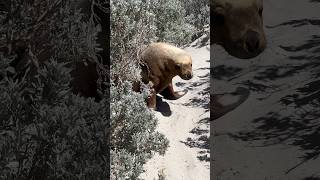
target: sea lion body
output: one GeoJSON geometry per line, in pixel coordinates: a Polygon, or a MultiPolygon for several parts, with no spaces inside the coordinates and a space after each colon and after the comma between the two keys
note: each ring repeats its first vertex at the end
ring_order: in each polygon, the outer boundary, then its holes
{"type": "Polygon", "coordinates": [[[155,109],[156,107],[156,94],[161,93],[164,97],[164,98],[173,100],[181,97],[187,93],[185,92],[175,92],[173,88],[172,81],[173,78],[178,75],[184,80],[188,80],[192,78],[192,59],[190,55],[185,51],[179,48],[169,44],[165,43],[152,43],[142,52],[141,56],[142,78],[142,83],[147,83],[152,82],[151,94],[147,101],[148,107],[155,109]]]}

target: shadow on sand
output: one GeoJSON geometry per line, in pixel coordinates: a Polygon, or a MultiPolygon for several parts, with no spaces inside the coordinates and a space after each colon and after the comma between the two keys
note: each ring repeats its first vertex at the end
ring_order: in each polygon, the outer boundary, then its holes
{"type": "MultiPolygon", "coordinates": [[[[201,79],[199,81],[191,83],[192,84],[187,87],[188,90],[192,90],[199,87],[204,85],[207,84],[209,85],[202,90],[203,91],[198,92],[197,96],[194,97],[189,100],[189,102],[182,104],[186,106],[199,107],[204,108],[206,113],[207,112],[210,111],[210,87],[209,83],[210,77],[210,73],[208,73],[202,76],[197,76],[201,79]]],[[[208,69],[208,72],[210,68],[204,68],[207,69],[208,69]]],[[[204,69],[202,68],[201,68],[197,70],[204,69]]]]}
{"type": "MultiPolygon", "coordinates": [[[[197,148],[199,149],[197,158],[201,161],[204,161],[209,162],[210,160],[210,148],[209,121],[209,117],[205,117],[207,118],[202,119],[197,123],[196,127],[191,130],[192,137],[188,137],[185,141],[179,141],[182,143],[191,148],[197,148]]],[[[210,84],[209,86],[210,80],[210,74],[209,72],[210,68],[199,68],[195,70],[204,70],[208,71],[208,73],[199,77],[199,79],[197,82],[193,82],[189,85],[186,88],[190,91],[191,91],[202,86],[205,86],[203,90],[199,92],[198,93],[197,95],[190,99],[189,98],[189,102],[182,104],[186,106],[205,108],[205,113],[209,111],[210,111],[210,84]]],[[[186,84],[181,83],[177,83],[176,85],[182,87],[186,85],[186,84]]]]}
{"type": "Polygon", "coordinates": [[[164,101],[163,102],[163,98],[157,95],[156,100],[157,104],[156,105],[156,111],[160,112],[163,116],[167,117],[171,116],[172,112],[168,103],[164,101]]]}
{"type": "Polygon", "coordinates": [[[186,140],[187,141],[179,141],[184,144],[191,148],[196,148],[200,149],[199,154],[197,157],[200,161],[204,161],[209,162],[210,160],[210,143],[209,128],[205,128],[205,124],[209,124],[209,118],[204,118],[198,122],[198,126],[192,129],[190,132],[191,133],[195,135],[195,138],[188,137],[186,140]]]}
{"type": "MultiPolygon", "coordinates": [[[[247,130],[236,133],[228,134],[233,138],[238,140],[254,142],[260,146],[268,146],[278,144],[284,144],[296,146],[300,149],[302,155],[299,163],[287,170],[288,173],[309,160],[318,158],[320,154],[320,113],[319,109],[320,105],[320,44],[320,35],[313,35],[303,43],[293,46],[284,46],[280,45],[278,46],[289,54],[290,65],[276,65],[261,68],[256,74],[251,83],[255,83],[258,79],[261,82],[273,81],[272,82],[286,78],[293,80],[299,80],[300,83],[296,85],[294,89],[289,91],[280,98],[278,102],[282,107],[270,111],[251,121],[255,128],[251,130],[247,130]],[[307,73],[302,77],[300,72],[307,73]]],[[[302,27],[306,25],[320,26],[320,20],[308,19],[293,20],[269,28],[275,28],[279,26],[292,26],[293,28],[302,27]]],[[[316,177],[308,177],[303,180],[316,180],[320,178],[316,177]]]]}

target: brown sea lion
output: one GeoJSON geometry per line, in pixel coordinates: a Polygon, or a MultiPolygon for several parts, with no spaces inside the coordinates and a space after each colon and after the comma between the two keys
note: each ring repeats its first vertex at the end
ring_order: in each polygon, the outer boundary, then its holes
{"type": "MultiPolygon", "coordinates": [[[[211,11],[213,14],[211,25],[214,31],[211,34],[211,44],[219,44],[231,55],[238,58],[245,59],[256,57],[258,55],[266,48],[266,40],[263,28],[263,4],[262,0],[211,0],[211,11]]],[[[233,110],[247,99],[250,93],[249,90],[242,88],[238,89],[233,93],[221,95],[210,94],[211,104],[211,115],[210,119],[213,120],[218,118],[233,110]],[[235,96],[239,101],[228,104],[223,102],[223,96],[235,96]]]]}
{"type": "Polygon", "coordinates": [[[192,59],[190,55],[185,51],[172,45],[165,43],[152,43],[143,51],[141,55],[142,73],[142,82],[147,83],[152,82],[151,94],[147,101],[148,108],[156,109],[156,94],[160,93],[164,98],[172,100],[178,99],[183,96],[188,92],[186,91],[182,92],[178,92],[174,91],[172,83],[172,78],[179,75],[182,79],[187,80],[191,79],[193,75],[192,70],[192,59]]]}

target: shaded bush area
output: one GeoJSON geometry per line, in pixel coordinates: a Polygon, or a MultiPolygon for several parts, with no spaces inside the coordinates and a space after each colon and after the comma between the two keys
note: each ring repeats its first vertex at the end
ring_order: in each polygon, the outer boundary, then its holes
{"type": "MultiPolygon", "coordinates": [[[[94,99],[81,97],[72,93],[71,84],[74,77],[70,75],[78,64],[98,63],[96,55],[98,46],[95,41],[98,30],[95,26],[92,19],[88,20],[78,8],[78,1],[62,1],[58,0],[48,1],[33,0],[29,1],[17,0],[11,0],[0,3],[0,118],[0,179],[104,179],[109,176],[108,123],[107,119],[109,115],[108,99],[104,98],[98,103],[94,99]]],[[[97,2],[91,2],[97,5],[97,2]]]]}

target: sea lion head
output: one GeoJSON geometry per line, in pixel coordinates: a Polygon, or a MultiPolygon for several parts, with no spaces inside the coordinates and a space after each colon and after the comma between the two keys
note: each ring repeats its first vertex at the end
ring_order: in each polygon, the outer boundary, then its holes
{"type": "Polygon", "coordinates": [[[213,16],[212,22],[213,31],[212,36],[213,42],[222,45],[229,54],[238,58],[245,59],[256,57],[258,55],[266,48],[266,40],[264,31],[263,26],[263,4],[262,0],[212,0],[213,16]]]}

